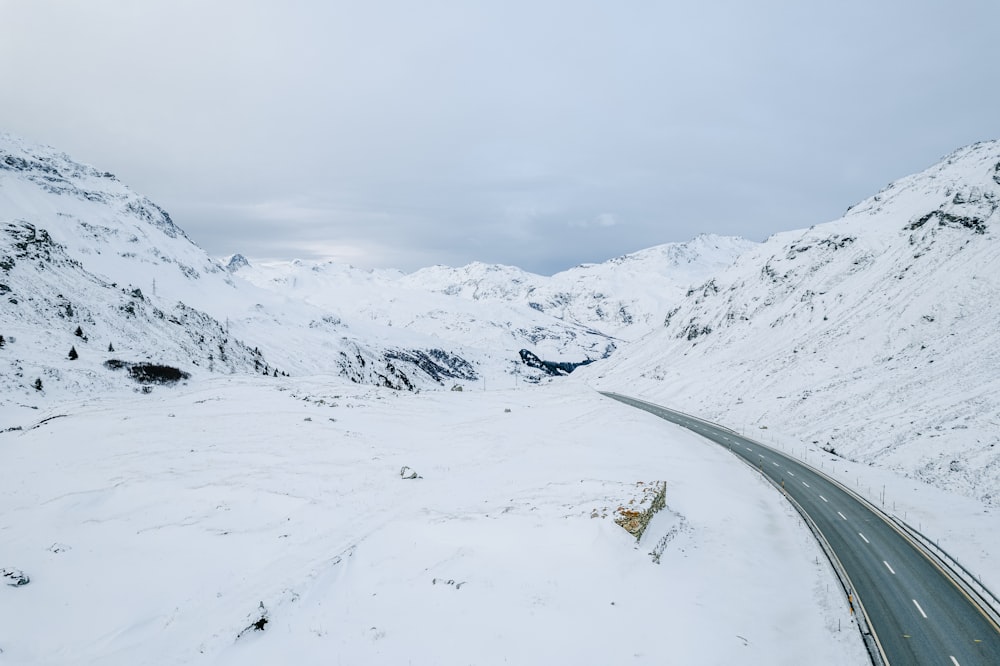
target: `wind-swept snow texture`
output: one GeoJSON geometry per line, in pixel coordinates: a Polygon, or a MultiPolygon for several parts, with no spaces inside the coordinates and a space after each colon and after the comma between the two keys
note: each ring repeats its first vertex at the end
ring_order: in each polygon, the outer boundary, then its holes
{"type": "Polygon", "coordinates": [[[661,331],[615,357],[613,364],[600,362],[583,371],[595,384],[618,390],[625,386],[647,398],[734,426],[766,427],[850,459],[891,469],[996,506],[1000,499],[1000,212],[1000,143],[993,141],[960,149],[926,171],[898,181],[850,209],[842,219],[800,231],[779,234],[740,256],[731,267],[692,291],[671,310],[661,331]]]}
{"type": "Polygon", "coordinates": [[[19,587],[0,585],[0,662],[16,664],[545,664],[560,663],[865,664],[866,656],[842,594],[810,533],[779,494],[724,450],[652,416],[599,397],[576,382],[506,391],[404,393],[350,384],[337,378],[267,380],[262,377],[197,380],[155,400],[139,395],[64,404],[0,435],[1,568],[22,571],[31,581],[19,587]],[[639,543],[614,522],[616,507],[643,496],[639,482],[666,482],[665,508],[656,514],[639,543]]]}

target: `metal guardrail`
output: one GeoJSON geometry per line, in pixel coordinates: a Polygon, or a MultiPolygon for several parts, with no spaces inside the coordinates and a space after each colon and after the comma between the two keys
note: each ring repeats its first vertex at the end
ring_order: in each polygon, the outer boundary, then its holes
{"type": "Polygon", "coordinates": [[[798,461],[842,490],[866,506],[908,541],[962,591],[965,595],[994,625],[1000,632],[1000,600],[980,581],[936,543],[899,518],[886,512],[876,504],[834,478],[802,461],[798,461]],[[972,583],[965,579],[959,570],[971,579],[972,583]],[[973,583],[982,589],[977,591],[973,583]],[[934,552],[932,548],[938,550],[940,554],[934,552]]]}
{"type": "Polygon", "coordinates": [[[903,530],[910,534],[911,540],[920,541],[918,545],[925,555],[941,569],[946,571],[947,575],[985,612],[1000,631],[1000,601],[987,586],[938,544],[904,521],[895,516],[887,516],[903,530]]]}

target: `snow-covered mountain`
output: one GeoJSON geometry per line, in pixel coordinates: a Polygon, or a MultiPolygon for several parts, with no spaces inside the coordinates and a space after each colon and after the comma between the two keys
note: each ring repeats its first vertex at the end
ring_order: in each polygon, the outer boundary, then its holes
{"type": "Polygon", "coordinates": [[[0,137],[0,335],[5,336],[0,355],[0,388],[6,396],[31,403],[48,395],[81,394],[133,383],[104,362],[150,363],[221,372],[261,372],[269,364],[259,351],[239,341],[216,319],[190,304],[203,308],[211,296],[235,289],[226,273],[189,240],[162,209],[122,185],[113,175],[78,163],[53,150],[4,135],[0,137]]]}
{"type": "Polygon", "coordinates": [[[165,211],[119,182],[113,175],[75,161],[61,152],[7,135],[0,135],[0,334],[0,389],[5,397],[27,406],[59,396],[138,386],[106,362],[164,364],[194,374],[209,372],[270,374],[336,373],[356,381],[407,389],[439,384],[446,378],[475,380],[477,370],[453,349],[443,350],[436,341],[409,336],[370,336],[345,329],[335,313],[300,302],[291,302],[234,277],[188,238],[165,211]],[[72,347],[77,358],[68,358],[72,347]]]}
{"type": "Polygon", "coordinates": [[[597,363],[586,371],[598,384],[616,388],[628,385],[678,407],[713,417],[731,425],[774,428],[843,456],[894,469],[990,501],[1000,501],[1000,313],[1000,213],[1000,141],[963,147],[926,171],[894,182],[876,195],[850,208],[844,218],[805,230],[778,234],[740,256],[733,265],[694,289],[670,311],[662,330],[606,363],[597,363]]]}
{"type": "Polygon", "coordinates": [[[5,336],[3,388],[27,404],[67,391],[77,393],[86,387],[137,387],[105,365],[108,360],[173,365],[187,372],[337,374],[358,382],[411,390],[482,381],[537,381],[546,376],[546,366],[526,367],[519,352],[526,350],[545,361],[571,364],[609,357],[623,341],[637,337],[654,327],[687,285],[701,280],[752,244],[742,240],[703,236],[691,243],[662,246],[597,265],[579,267],[550,278],[503,266],[472,265],[455,269],[436,267],[405,275],[397,271],[364,271],[333,263],[295,262],[258,265],[237,254],[224,263],[214,260],[190,240],[162,208],[132,191],[111,174],[78,162],[61,152],[0,134],[0,296],[6,300],[0,314],[0,334],[5,336]],[[79,358],[67,358],[72,346],[79,358]]]}
{"type": "Polygon", "coordinates": [[[472,300],[520,303],[564,321],[597,329],[621,339],[630,340],[643,336],[661,323],[668,307],[679,299],[691,285],[697,284],[732,263],[737,256],[756,244],[741,238],[702,235],[689,242],[664,244],[597,264],[581,265],[548,277],[532,274],[513,267],[474,263],[461,268],[437,266],[420,270],[401,279],[406,284],[472,300]]]}
{"type": "Polygon", "coordinates": [[[344,312],[343,319],[353,330],[369,326],[403,329],[438,338],[455,345],[469,345],[475,340],[482,348],[501,352],[507,372],[518,371],[518,351],[524,348],[548,360],[572,362],[610,357],[621,343],[643,336],[661,324],[670,307],[682,297],[686,290],[727,265],[755,243],[743,239],[705,235],[688,242],[663,245],[598,264],[582,265],[550,277],[526,272],[516,267],[476,262],[462,267],[433,266],[408,274],[390,270],[370,271],[330,262],[284,262],[252,263],[236,254],[227,263],[234,274],[278,295],[332,310],[341,310],[350,302],[351,312],[344,312]]]}

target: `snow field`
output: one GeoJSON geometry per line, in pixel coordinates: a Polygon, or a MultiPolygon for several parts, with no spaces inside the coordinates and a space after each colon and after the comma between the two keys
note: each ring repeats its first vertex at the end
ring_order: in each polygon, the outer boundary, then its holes
{"type": "Polygon", "coordinates": [[[598,396],[576,382],[511,391],[402,394],[323,378],[288,380],[218,378],[153,393],[72,404],[38,428],[0,434],[0,566],[20,568],[33,579],[26,587],[0,587],[0,660],[23,664],[268,663],[329,664],[672,663],[865,664],[866,657],[834,578],[807,529],[780,495],[729,454],[672,425],[598,396]],[[655,516],[640,544],[612,521],[614,508],[636,495],[636,481],[667,481],[666,509],[655,516]],[[410,466],[422,478],[402,479],[401,467],[410,466]],[[660,544],[660,565],[649,555],[660,544]]]}

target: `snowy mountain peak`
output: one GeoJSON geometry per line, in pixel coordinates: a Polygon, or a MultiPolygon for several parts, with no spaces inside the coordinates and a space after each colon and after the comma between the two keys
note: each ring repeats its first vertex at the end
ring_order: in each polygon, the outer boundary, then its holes
{"type": "Polygon", "coordinates": [[[221,282],[216,289],[201,288],[193,290],[189,286],[209,275],[222,275],[222,269],[188,238],[163,209],[145,197],[135,193],[111,174],[79,162],[49,147],[35,145],[7,134],[0,136],[0,221],[27,220],[40,229],[45,229],[70,257],[86,265],[89,271],[110,283],[131,284],[148,293],[158,292],[164,296],[200,307],[208,305],[210,293],[225,290],[221,282]]]}
{"type": "Polygon", "coordinates": [[[25,181],[32,183],[45,193],[96,203],[109,204],[156,227],[171,238],[187,236],[172,221],[168,213],[147,198],[135,194],[120,182],[113,174],[73,160],[67,155],[47,146],[31,144],[10,134],[0,134],[0,170],[15,174],[25,181]]]}
{"type": "Polygon", "coordinates": [[[977,143],[958,149],[924,171],[895,181],[875,195],[850,208],[845,218],[859,218],[881,215],[904,220],[909,229],[916,229],[929,222],[935,225],[965,227],[978,233],[985,233],[987,221],[991,219],[1000,204],[1000,141],[994,140],[977,143]]]}
{"type": "Polygon", "coordinates": [[[241,269],[250,267],[250,263],[245,256],[239,253],[232,255],[226,263],[226,270],[230,272],[235,272],[241,269]]]}

